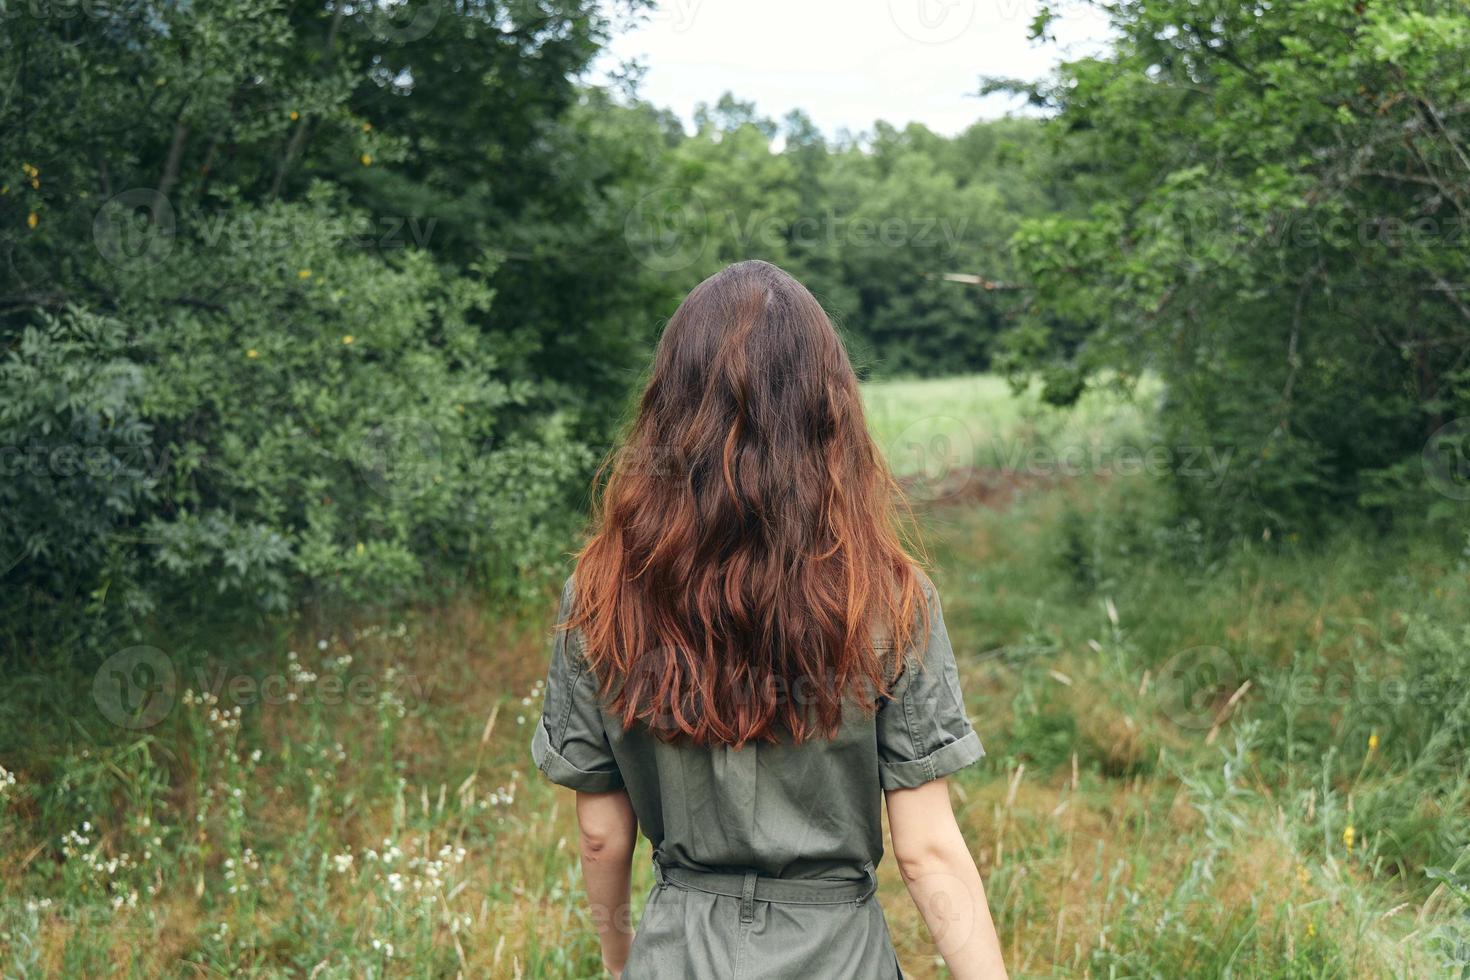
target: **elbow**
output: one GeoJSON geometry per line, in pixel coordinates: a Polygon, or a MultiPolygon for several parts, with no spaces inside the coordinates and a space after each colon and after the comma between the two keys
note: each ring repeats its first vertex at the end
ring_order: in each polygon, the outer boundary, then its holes
{"type": "Polygon", "coordinates": [[[895,841],[894,856],[903,882],[907,887],[931,875],[951,873],[955,857],[942,841],[931,839],[925,839],[900,845],[895,841]]]}
{"type": "Polygon", "coordinates": [[[612,793],[577,793],[577,812],[581,855],[584,863],[603,864],[630,862],[636,839],[637,825],[633,810],[625,792],[619,791],[612,793]]]}
{"type": "Polygon", "coordinates": [[[594,863],[607,863],[628,862],[631,858],[635,841],[634,835],[621,828],[583,828],[580,833],[580,850],[583,861],[594,863]]]}

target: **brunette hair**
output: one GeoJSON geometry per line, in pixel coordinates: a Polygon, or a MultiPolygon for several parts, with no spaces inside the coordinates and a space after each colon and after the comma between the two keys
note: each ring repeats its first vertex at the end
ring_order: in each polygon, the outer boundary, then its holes
{"type": "Polygon", "coordinates": [[[810,291],[781,269],[760,260],[730,266],[698,285],[674,313],[662,334],[636,417],[598,476],[592,535],[577,559],[572,614],[562,628],[582,630],[587,658],[608,709],[626,729],[641,723],[666,740],[681,738],[706,745],[832,737],[840,725],[845,698],[870,712],[895,676],[892,650],[905,651],[929,619],[920,576],[899,535],[902,496],[867,430],[857,379],[837,331],[810,291]]]}

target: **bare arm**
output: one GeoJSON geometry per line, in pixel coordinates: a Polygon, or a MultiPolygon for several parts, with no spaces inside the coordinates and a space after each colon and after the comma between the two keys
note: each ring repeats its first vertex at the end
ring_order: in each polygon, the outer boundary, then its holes
{"type": "Polygon", "coordinates": [[[633,809],[625,790],[601,793],[577,792],[576,809],[579,824],[581,862],[592,915],[599,937],[604,965],[615,978],[620,977],[628,956],[633,934],[630,898],[631,860],[636,842],[637,824],[633,809]]]}
{"type": "Polygon", "coordinates": [[[945,779],[937,779],[911,788],[885,792],[893,849],[904,881],[955,980],[1003,980],[1007,977],[999,941],[989,911],[980,875],[956,822],[945,779]]]}

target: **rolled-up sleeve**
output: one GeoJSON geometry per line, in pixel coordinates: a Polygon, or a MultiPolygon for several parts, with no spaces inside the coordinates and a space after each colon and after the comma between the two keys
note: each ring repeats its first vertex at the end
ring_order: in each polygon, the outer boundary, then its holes
{"type": "Polygon", "coordinates": [[[909,653],[890,694],[876,716],[881,785],[884,790],[911,788],[951,774],[978,761],[986,753],[967,716],[953,649],[945,627],[940,601],[928,582],[923,585],[929,605],[929,630],[926,641],[909,653]]]}
{"type": "MultiPolygon", "coordinates": [[[[585,659],[580,633],[558,629],[555,640],[542,714],[533,736],[531,751],[536,767],[553,782],[582,792],[604,792],[622,788],[623,780],[607,738],[599,702],[597,682],[585,659]]],[[[562,594],[558,622],[563,622],[570,615],[573,584],[569,578],[562,594]]]]}

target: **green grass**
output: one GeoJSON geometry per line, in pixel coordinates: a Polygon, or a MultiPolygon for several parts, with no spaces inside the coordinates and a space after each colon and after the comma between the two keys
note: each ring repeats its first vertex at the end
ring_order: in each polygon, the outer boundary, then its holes
{"type": "Polygon", "coordinates": [[[1066,476],[1105,470],[1118,464],[1120,451],[1138,450],[1148,444],[1148,416],[1138,405],[1155,396],[1157,387],[1152,381],[1142,384],[1136,400],[1126,398],[1110,388],[1089,389],[1077,405],[1062,411],[1041,403],[1037,386],[1017,395],[1003,378],[991,375],[972,375],[945,379],[879,382],[864,386],[864,401],[870,429],[896,474],[926,483],[943,481],[951,471],[979,467],[1043,476],[1066,476]]]}
{"type": "Polygon", "coordinates": [[[1314,554],[1251,544],[1207,563],[1169,528],[1158,494],[1138,478],[1102,486],[1080,483],[1023,498],[1005,510],[971,509],[930,515],[939,584],[977,725],[991,755],[984,767],[957,780],[1015,971],[1024,976],[1440,976],[1435,944],[1456,928],[1457,901],[1427,870],[1465,866],[1470,817],[1466,747],[1470,740],[1470,688],[1455,666],[1470,636],[1460,612],[1470,600],[1465,570],[1434,540],[1369,545],[1345,536],[1314,554]],[[1428,703],[1398,688],[1418,684],[1428,703]]]}
{"type": "MultiPolygon", "coordinates": [[[[920,490],[920,511],[975,724],[990,756],[951,781],[959,816],[982,870],[1014,977],[1411,977],[1452,975],[1470,962],[1465,847],[1470,835],[1470,683],[1463,668],[1470,581],[1463,558],[1430,537],[1367,543],[1345,535],[1312,552],[1285,541],[1207,553],[1188,528],[1174,527],[1159,487],[1146,475],[1117,468],[1000,478],[1014,493],[970,493],[996,484],[995,456],[977,452],[950,468],[955,477],[894,464],[920,490]]],[[[59,665],[10,677],[0,712],[0,782],[0,972],[7,976],[596,977],[599,954],[581,897],[570,794],[544,783],[528,765],[529,732],[539,711],[552,597],[525,621],[506,621],[471,601],[326,625],[293,618],[260,635],[152,638],[176,673],[171,708],[152,728],[121,729],[97,710],[90,666],[59,665]]],[[[928,446],[950,418],[984,444],[1071,445],[1147,446],[1147,413],[1097,396],[1067,416],[1011,396],[993,377],[873,385],[866,391],[874,428],[887,446],[915,427],[928,446]]],[[[907,976],[944,974],[890,863],[884,862],[881,892],[907,976]]],[[[649,884],[641,849],[636,888],[649,884]]]]}

